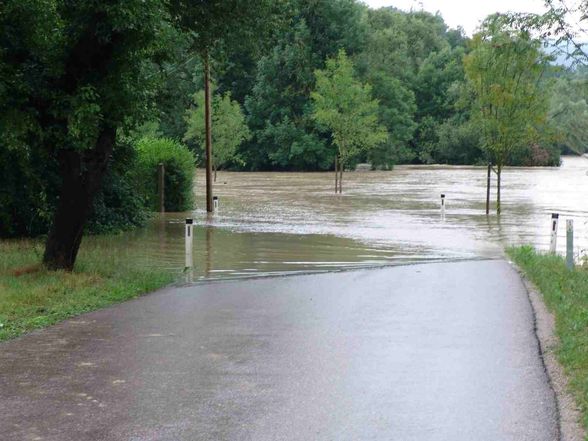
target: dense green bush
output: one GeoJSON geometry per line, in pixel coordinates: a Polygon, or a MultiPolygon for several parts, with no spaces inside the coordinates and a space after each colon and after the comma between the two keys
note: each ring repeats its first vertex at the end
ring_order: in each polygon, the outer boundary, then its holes
{"type": "Polygon", "coordinates": [[[474,123],[470,121],[462,122],[457,119],[451,119],[439,126],[438,131],[439,140],[434,151],[434,155],[436,162],[446,164],[454,164],[463,165],[487,163],[486,156],[483,150],[479,127],[474,123]]]}
{"type": "Polygon", "coordinates": [[[165,167],[165,210],[171,212],[186,211],[192,209],[193,203],[193,182],[195,170],[195,158],[192,152],[184,145],[168,138],[144,137],[136,142],[136,148],[138,155],[138,162],[137,177],[148,208],[154,211],[158,210],[157,183],[158,164],[163,163],[165,167]]]}
{"type": "Polygon", "coordinates": [[[11,149],[0,143],[0,237],[12,237],[37,236],[48,231],[56,201],[56,197],[59,183],[57,161],[50,159],[46,153],[38,149],[31,148],[23,149],[11,149]]]}
{"type": "MultiPolygon", "coordinates": [[[[0,237],[35,237],[47,234],[58,200],[60,181],[58,172],[59,164],[41,149],[33,148],[16,150],[0,148],[0,237]]],[[[111,159],[108,170],[103,179],[103,184],[94,201],[94,206],[85,230],[90,233],[116,232],[145,224],[148,214],[144,197],[138,190],[140,184],[137,180],[138,158],[133,146],[124,142],[118,142],[111,159]]]]}
{"type": "Polygon", "coordinates": [[[99,192],[95,197],[93,210],[87,226],[87,231],[91,233],[107,233],[130,229],[134,227],[142,226],[148,218],[148,211],[144,195],[138,190],[142,184],[137,179],[139,162],[137,152],[131,143],[126,141],[119,141],[113,153],[108,170],[103,179],[103,184],[99,192]]]}
{"type": "MultiPolygon", "coordinates": [[[[168,139],[146,137],[137,142],[135,146],[124,140],[119,140],[113,154],[101,188],[95,198],[93,210],[86,228],[89,233],[115,232],[143,225],[147,219],[149,211],[157,210],[157,163],[165,163],[166,211],[184,211],[192,208],[192,183],[194,175],[194,156],[185,146],[168,139]]],[[[47,233],[57,204],[60,184],[57,161],[48,157],[44,150],[35,148],[14,150],[0,147],[0,237],[36,237],[47,233]]]]}

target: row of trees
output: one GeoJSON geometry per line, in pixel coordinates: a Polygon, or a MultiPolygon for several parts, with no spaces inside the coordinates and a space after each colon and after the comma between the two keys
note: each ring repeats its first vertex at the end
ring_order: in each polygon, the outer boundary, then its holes
{"type": "MultiPolygon", "coordinates": [[[[385,141],[352,157],[348,163],[366,161],[379,168],[390,168],[396,163],[429,163],[474,164],[486,163],[489,159],[481,137],[482,129],[472,117],[474,107],[471,98],[471,85],[466,75],[464,60],[476,44],[475,39],[466,38],[461,30],[449,29],[440,16],[421,11],[403,12],[389,7],[371,11],[355,0],[335,0],[314,2],[299,0],[287,0],[288,26],[278,29],[261,45],[254,48],[230,47],[210,54],[217,96],[225,96],[229,93],[233,101],[240,106],[249,135],[216,165],[242,170],[325,170],[333,168],[335,151],[330,133],[314,118],[312,94],[316,89],[316,71],[324,69],[328,59],[336,58],[339,50],[343,49],[354,67],[353,74],[359,82],[370,85],[372,98],[376,99],[378,120],[389,132],[385,141]]],[[[154,115],[165,135],[180,140],[185,138],[187,130],[184,115],[194,92],[203,89],[199,66],[188,51],[181,56],[188,62],[170,67],[168,79],[170,86],[158,99],[160,111],[154,115]]],[[[506,160],[511,165],[558,165],[563,138],[582,137],[581,127],[560,124],[566,114],[555,111],[547,115],[545,124],[561,129],[560,137],[546,137],[529,145],[523,145],[506,160]]],[[[563,81],[570,75],[549,65],[539,84],[547,102],[558,97],[563,107],[572,108],[573,100],[586,97],[585,89],[580,95],[553,94],[552,84],[555,79],[563,81]]],[[[507,19],[500,24],[482,29],[485,39],[492,39],[489,35],[507,30],[507,19]]],[[[205,142],[193,136],[187,140],[194,150],[203,152],[205,142]]]]}
{"type": "MultiPolygon", "coordinates": [[[[547,65],[537,42],[523,29],[527,27],[567,29],[563,12],[554,6],[550,17],[517,17],[518,21],[496,20],[471,42],[460,30],[449,30],[440,16],[419,11],[403,12],[390,8],[370,10],[356,0],[217,0],[202,2],[183,0],[115,0],[104,3],[93,0],[4,0],[0,13],[0,156],[5,175],[0,190],[0,222],[12,226],[24,210],[15,193],[37,202],[44,218],[51,219],[44,257],[45,264],[52,269],[72,269],[85,227],[110,170],[123,176],[125,159],[133,154],[125,141],[130,133],[149,129],[175,141],[186,140],[212,168],[211,142],[218,142],[217,163],[239,169],[324,170],[362,160],[384,169],[398,162],[519,163],[531,158],[534,163],[557,162],[557,146],[582,150],[575,125],[568,125],[570,132],[550,143],[545,121],[555,121],[568,111],[581,116],[584,106],[576,93],[584,77],[564,78],[547,65]],[[556,86],[570,91],[550,101],[548,80],[558,77],[556,86]],[[490,72],[496,63],[508,71],[500,80],[484,82],[503,71],[490,72]],[[210,130],[201,130],[216,124],[213,140],[210,130]],[[525,113],[531,105],[538,113],[525,113]],[[519,98],[530,100],[521,106],[519,98]]],[[[561,37],[571,41],[574,36],[563,33],[561,37]]]]}
{"type": "MultiPolygon", "coordinates": [[[[0,152],[21,162],[25,177],[33,160],[40,162],[41,177],[29,172],[32,186],[39,179],[39,198],[45,197],[45,181],[55,179],[58,189],[43,259],[46,266],[52,269],[73,269],[85,227],[117,145],[124,134],[160,111],[156,105],[166,77],[165,68],[178,62],[178,47],[191,54],[200,54],[205,60],[210,51],[245,42],[255,42],[257,34],[275,28],[284,15],[285,2],[272,0],[218,0],[203,2],[180,0],[117,0],[106,2],[91,0],[4,0],[0,12],[0,152]]],[[[2,198],[12,198],[9,188],[2,198]]],[[[30,181],[24,177],[25,188],[30,181]]]]}
{"type": "MultiPolygon", "coordinates": [[[[582,110],[584,92],[579,95],[554,93],[553,85],[556,81],[560,93],[564,87],[572,88],[570,77],[551,65],[553,59],[545,54],[542,40],[531,37],[531,33],[513,25],[512,17],[490,16],[473,39],[466,39],[459,30],[448,30],[440,17],[422,12],[405,13],[389,8],[367,11],[353,1],[334,1],[331,6],[347,13],[328,15],[333,25],[341,18],[343,26],[334,33],[348,47],[329,57],[329,44],[320,45],[327,57],[324,70],[303,70],[312,63],[313,34],[303,7],[298,9],[298,28],[279,36],[277,43],[269,55],[262,56],[255,65],[257,75],[249,90],[242,90],[244,113],[236,100],[222,110],[216,105],[215,137],[219,140],[215,163],[240,169],[326,169],[336,165],[336,191],[341,191],[342,168],[355,161],[370,161],[374,166],[388,168],[397,162],[438,162],[462,164],[495,163],[498,182],[498,212],[500,208],[501,171],[504,165],[558,165],[560,150],[584,151],[582,126],[574,122],[582,110]],[[227,144],[225,133],[235,133],[227,144]],[[237,123],[242,134],[235,132],[237,123]]],[[[195,140],[195,149],[204,146],[201,104],[188,120],[189,126],[183,140],[195,140]]],[[[585,84],[576,73],[574,92],[578,92],[585,84]]],[[[321,66],[320,56],[314,63],[321,66]]]]}

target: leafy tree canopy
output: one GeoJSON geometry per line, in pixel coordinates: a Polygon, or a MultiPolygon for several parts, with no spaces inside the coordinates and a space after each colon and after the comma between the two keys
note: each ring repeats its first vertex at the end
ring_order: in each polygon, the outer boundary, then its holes
{"type": "Polygon", "coordinates": [[[333,142],[337,147],[341,163],[346,163],[363,150],[368,150],[385,141],[388,135],[387,130],[378,122],[378,102],[371,97],[371,86],[359,82],[354,76],[353,64],[342,49],[336,58],[328,59],[324,70],[315,71],[316,81],[316,90],[311,94],[314,107],[313,115],[316,120],[331,131],[333,142]]]}
{"type": "MultiPolygon", "coordinates": [[[[231,162],[243,163],[236,155],[237,147],[244,141],[249,139],[251,135],[239,103],[231,99],[231,95],[228,91],[225,95],[214,94],[212,104],[212,122],[214,129],[212,136],[214,149],[213,154],[213,160],[214,168],[225,166],[231,162]]],[[[199,90],[193,97],[194,107],[190,108],[186,114],[187,130],[184,136],[185,141],[194,140],[201,148],[205,143],[204,92],[199,90]]]]}

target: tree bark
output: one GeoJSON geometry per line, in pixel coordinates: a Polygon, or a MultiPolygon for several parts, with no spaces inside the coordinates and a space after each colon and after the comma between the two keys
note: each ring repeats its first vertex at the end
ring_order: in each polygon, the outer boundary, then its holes
{"type": "Polygon", "coordinates": [[[214,181],[216,184],[217,180],[217,167],[218,166],[214,165],[214,181]]]}
{"type": "Polygon", "coordinates": [[[204,55],[204,75],[205,97],[205,118],[206,146],[205,151],[206,173],[206,202],[207,212],[213,212],[212,178],[212,138],[211,101],[210,78],[210,65],[208,51],[204,55]]]}
{"type": "Polygon", "coordinates": [[[59,150],[58,155],[62,181],[59,201],[45,247],[43,262],[50,270],[62,270],[71,271],[75,263],[81,242],[85,225],[91,210],[95,194],[99,189],[109,161],[115,142],[116,130],[108,127],[102,131],[94,148],[85,151],[69,150],[59,150]]]}
{"type": "Polygon", "coordinates": [[[339,164],[340,169],[339,186],[339,193],[342,194],[342,187],[343,175],[344,165],[342,161],[340,159],[339,164]]]}

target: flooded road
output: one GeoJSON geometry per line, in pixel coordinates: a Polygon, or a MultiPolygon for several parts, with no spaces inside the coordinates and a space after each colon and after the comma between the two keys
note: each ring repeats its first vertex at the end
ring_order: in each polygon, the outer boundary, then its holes
{"type": "Polygon", "coordinates": [[[580,257],[588,248],[588,159],[576,157],[565,157],[561,168],[509,168],[503,172],[503,215],[485,215],[486,170],[482,167],[420,166],[400,166],[389,172],[351,172],[344,175],[344,194],[334,195],[333,173],[254,173],[220,172],[214,194],[220,197],[220,210],[213,215],[207,215],[203,209],[204,175],[199,169],[195,187],[197,211],[189,213],[169,213],[156,219],[146,228],[109,239],[100,246],[137,250],[149,264],[181,274],[184,267],[184,218],[194,217],[194,279],[251,276],[377,266],[387,264],[454,259],[500,257],[506,244],[531,244],[544,251],[549,245],[550,213],[560,212],[558,251],[563,253],[565,248],[565,219],[574,218],[576,233],[576,252],[580,257]],[[446,194],[447,204],[445,216],[440,213],[440,193],[446,194]]]}

